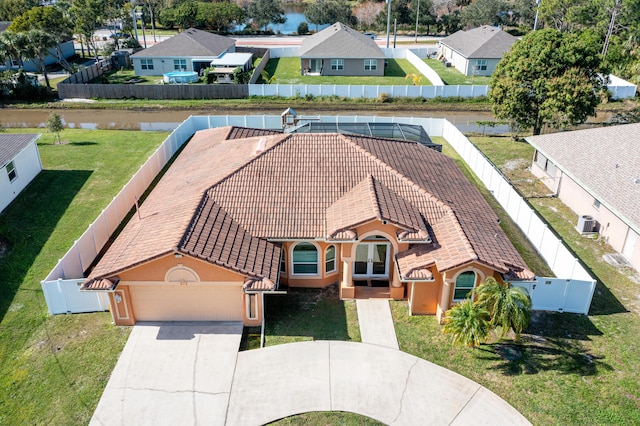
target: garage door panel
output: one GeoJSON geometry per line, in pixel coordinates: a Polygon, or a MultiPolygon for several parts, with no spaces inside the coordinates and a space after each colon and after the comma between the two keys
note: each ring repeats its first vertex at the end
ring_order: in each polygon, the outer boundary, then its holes
{"type": "Polygon", "coordinates": [[[184,286],[173,284],[150,284],[148,285],[135,285],[130,288],[133,308],[135,316],[138,321],[237,321],[242,319],[242,292],[240,286],[220,286],[216,285],[206,286],[184,286]]]}

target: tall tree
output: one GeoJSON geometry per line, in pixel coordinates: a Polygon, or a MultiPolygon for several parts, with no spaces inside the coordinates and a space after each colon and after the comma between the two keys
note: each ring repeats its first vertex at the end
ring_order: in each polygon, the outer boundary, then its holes
{"type": "Polygon", "coordinates": [[[415,23],[417,18],[419,28],[420,27],[426,27],[426,33],[429,34],[430,30],[430,26],[436,24],[436,17],[433,13],[433,5],[432,0],[410,0],[409,9],[410,7],[410,18],[412,23],[415,23]]]}
{"type": "Polygon", "coordinates": [[[261,29],[270,23],[277,24],[282,24],[286,22],[286,18],[280,0],[253,0],[253,2],[249,5],[247,14],[249,18],[252,18],[257,27],[261,29]]]}
{"type": "Polygon", "coordinates": [[[46,68],[45,59],[55,47],[57,44],[55,38],[45,31],[39,30],[31,30],[26,33],[28,41],[28,47],[25,54],[29,59],[33,59],[38,61],[42,73],[45,79],[46,85],[50,90],[51,87],[46,68]]]}
{"type": "Polygon", "coordinates": [[[16,60],[20,68],[22,68],[24,58],[28,56],[28,51],[29,41],[26,33],[22,32],[17,33],[8,30],[0,33],[0,50],[5,59],[16,60]]]}
{"type": "Polygon", "coordinates": [[[73,25],[70,20],[64,14],[62,10],[57,7],[38,7],[30,10],[15,19],[7,29],[15,32],[26,32],[34,30],[41,30],[45,32],[55,40],[55,52],[58,63],[69,72],[73,70],[65,58],[60,44],[71,39],[73,35],[73,25]]]}
{"type": "Polygon", "coordinates": [[[31,9],[40,6],[40,0],[0,0],[0,21],[11,21],[31,9]]]}
{"type": "Polygon", "coordinates": [[[533,134],[537,135],[545,125],[555,128],[561,128],[582,123],[590,116],[595,115],[595,108],[599,104],[601,91],[604,85],[599,73],[604,73],[598,47],[591,33],[573,34],[563,33],[553,29],[545,29],[529,33],[514,45],[499,63],[491,78],[489,95],[493,111],[497,118],[514,122],[523,127],[532,128],[533,134]]]}
{"type": "Polygon", "coordinates": [[[357,5],[354,9],[353,14],[357,19],[360,25],[366,28],[371,28],[375,24],[377,15],[381,13],[385,6],[385,4],[383,3],[367,0],[357,5]]]}
{"type": "Polygon", "coordinates": [[[104,5],[102,0],[73,0],[69,13],[74,23],[74,27],[75,33],[79,35],[88,49],[91,48],[97,57],[98,51],[94,39],[95,30],[104,23],[104,5]]]}
{"type": "Polygon", "coordinates": [[[502,332],[503,338],[511,328],[519,339],[521,333],[529,324],[531,308],[531,300],[528,293],[525,289],[518,287],[514,287],[507,283],[499,283],[493,277],[489,277],[472,292],[477,297],[476,302],[487,310],[491,318],[490,323],[493,327],[500,327],[502,332]]]}
{"type": "Polygon", "coordinates": [[[333,24],[337,22],[341,22],[347,24],[352,24],[352,11],[350,6],[346,0],[316,0],[316,1],[308,5],[304,12],[308,22],[316,25],[316,32],[319,25],[329,24],[333,24]]]}
{"type": "Polygon", "coordinates": [[[506,1],[502,0],[476,0],[476,1],[468,5],[461,11],[460,16],[462,23],[467,26],[478,27],[484,25],[490,25],[497,26],[502,23],[505,17],[508,17],[508,12],[510,8],[506,1]]]}

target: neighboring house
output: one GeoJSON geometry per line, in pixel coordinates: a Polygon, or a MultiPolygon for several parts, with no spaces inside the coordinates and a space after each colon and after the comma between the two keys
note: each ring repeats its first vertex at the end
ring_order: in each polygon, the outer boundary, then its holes
{"type": "Polygon", "coordinates": [[[374,40],[343,24],[338,22],[308,38],[304,39],[300,47],[301,67],[302,74],[312,74],[328,76],[384,76],[385,55],[374,40]]]}
{"type": "MultiPolygon", "coordinates": [[[[45,57],[45,64],[46,66],[54,64],[58,62],[58,51],[62,55],[65,60],[75,55],[75,49],[73,40],[69,40],[59,44],[58,47],[50,50],[50,54],[45,57]]],[[[19,58],[9,58],[4,63],[0,62],[0,71],[3,68],[16,70],[20,68],[28,72],[41,72],[39,60],[23,60],[22,65],[19,58]]],[[[0,33],[5,32],[11,23],[12,22],[7,21],[0,21],[0,33]]]]}
{"type": "Polygon", "coordinates": [[[617,251],[623,255],[635,269],[640,271],[640,182],[640,124],[621,125],[535,136],[525,138],[536,150],[531,169],[533,174],[537,176],[570,208],[578,215],[577,230],[582,233],[598,233],[617,251]]]}
{"type": "Polygon", "coordinates": [[[461,30],[445,38],[440,41],[440,58],[448,62],[460,72],[468,76],[490,76],[505,53],[508,52],[517,39],[513,36],[497,28],[487,25],[466,31],[461,30]]]}
{"type": "Polygon", "coordinates": [[[193,71],[198,72],[202,69],[209,67],[212,61],[220,57],[226,53],[235,52],[235,43],[233,39],[193,28],[190,28],[160,43],[131,55],[135,74],[142,76],[159,76],[169,72],[178,71],[193,71]]]}
{"type": "Polygon", "coordinates": [[[117,238],[94,267],[81,287],[83,291],[109,291],[114,324],[125,325],[139,321],[236,320],[248,325],[259,325],[263,319],[264,295],[288,287],[324,287],[338,282],[341,298],[381,296],[387,298],[408,299],[411,313],[443,315],[451,305],[464,299],[472,288],[489,276],[502,280],[522,280],[534,277],[499,225],[499,220],[477,189],[468,181],[452,159],[417,142],[333,133],[284,133],[274,130],[227,127],[199,131],[194,135],[117,238]]]}
{"type": "Polygon", "coordinates": [[[233,83],[233,75],[236,69],[239,68],[243,71],[250,71],[253,67],[253,53],[227,53],[218,58],[213,60],[210,65],[212,69],[209,74],[215,74],[217,83],[233,83]]]}
{"type": "Polygon", "coordinates": [[[41,136],[38,134],[0,134],[0,213],[4,210],[35,177],[42,169],[42,165],[36,141],[41,136]]]}

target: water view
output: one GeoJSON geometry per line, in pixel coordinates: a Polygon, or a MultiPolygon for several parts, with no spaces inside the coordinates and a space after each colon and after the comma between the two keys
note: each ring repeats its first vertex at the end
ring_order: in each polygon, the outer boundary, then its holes
{"type": "MultiPolygon", "coordinates": [[[[328,27],[330,24],[318,25],[316,29],[316,25],[309,23],[305,15],[303,6],[297,5],[285,5],[283,8],[287,21],[283,24],[269,24],[266,28],[277,34],[296,34],[298,30],[298,26],[303,22],[307,22],[310,31],[320,31],[328,27]]],[[[246,26],[245,24],[235,27],[235,31],[242,31],[246,26]]]]}

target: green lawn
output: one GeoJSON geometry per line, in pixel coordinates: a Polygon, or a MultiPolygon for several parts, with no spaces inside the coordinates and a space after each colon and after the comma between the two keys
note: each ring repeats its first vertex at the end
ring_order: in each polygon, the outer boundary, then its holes
{"type": "Polygon", "coordinates": [[[446,68],[442,62],[435,59],[425,59],[424,61],[438,74],[446,85],[489,85],[490,77],[478,76],[466,76],[456,69],[452,67],[446,68]]]}
{"type": "MultiPolygon", "coordinates": [[[[345,301],[339,300],[337,283],[324,289],[308,289],[290,288],[287,295],[265,295],[266,312],[265,346],[270,346],[287,343],[317,340],[361,341],[355,301],[345,301]]],[[[245,328],[241,350],[260,348],[260,327],[255,327],[245,328]]]]}
{"type": "MultiPolygon", "coordinates": [[[[10,248],[0,258],[0,388],[0,424],[15,425],[54,425],[87,424],[129,334],[129,327],[112,327],[110,313],[48,316],[40,283],[74,242],[164,139],[167,133],[130,131],[64,130],[62,134],[63,145],[54,145],[53,134],[44,134],[37,143],[45,170],[39,174],[26,190],[0,215],[0,240],[10,248]]],[[[31,133],[43,131],[36,129],[11,130],[11,132],[31,133]]]]}
{"type": "MultiPolygon", "coordinates": [[[[602,260],[602,254],[612,251],[601,241],[582,237],[573,228],[576,216],[556,199],[534,199],[529,200],[588,266],[599,280],[589,316],[541,312],[534,313],[531,325],[518,345],[509,340],[495,341],[476,350],[451,345],[449,337],[442,334],[442,329],[434,317],[408,316],[405,302],[391,303],[400,349],[451,369],[485,386],[505,399],[535,424],[583,425],[588,424],[640,424],[640,358],[638,350],[640,346],[640,305],[638,301],[638,275],[629,270],[616,270],[602,260]]],[[[532,151],[526,144],[505,138],[472,138],[474,142],[497,164],[501,165],[507,174],[511,174],[514,162],[530,162],[532,151]]],[[[521,168],[514,175],[518,181],[524,172],[521,168]]]]}
{"type": "MultiPolygon", "coordinates": [[[[309,84],[338,85],[411,85],[413,82],[405,77],[410,74],[419,74],[418,70],[408,61],[404,59],[387,59],[388,65],[385,69],[385,77],[353,76],[302,76],[300,73],[300,59],[296,57],[290,57],[288,58],[278,58],[270,59],[265,69],[271,77],[275,75],[276,79],[275,83],[282,84],[309,84]]],[[[425,76],[420,81],[421,85],[431,85],[431,83],[425,76]]]]}
{"type": "Polygon", "coordinates": [[[96,82],[102,82],[106,79],[109,84],[161,84],[163,77],[161,76],[136,76],[134,70],[121,69],[117,71],[104,74],[96,79],[96,82]]]}
{"type": "Polygon", "coordinates": [[[336,412],[311,412],[289,417],[270,423],[270,425],[289,426],[334,426],[376,426],[384,424],[373,419],[352,413],[334,411],[336,412]]]}

